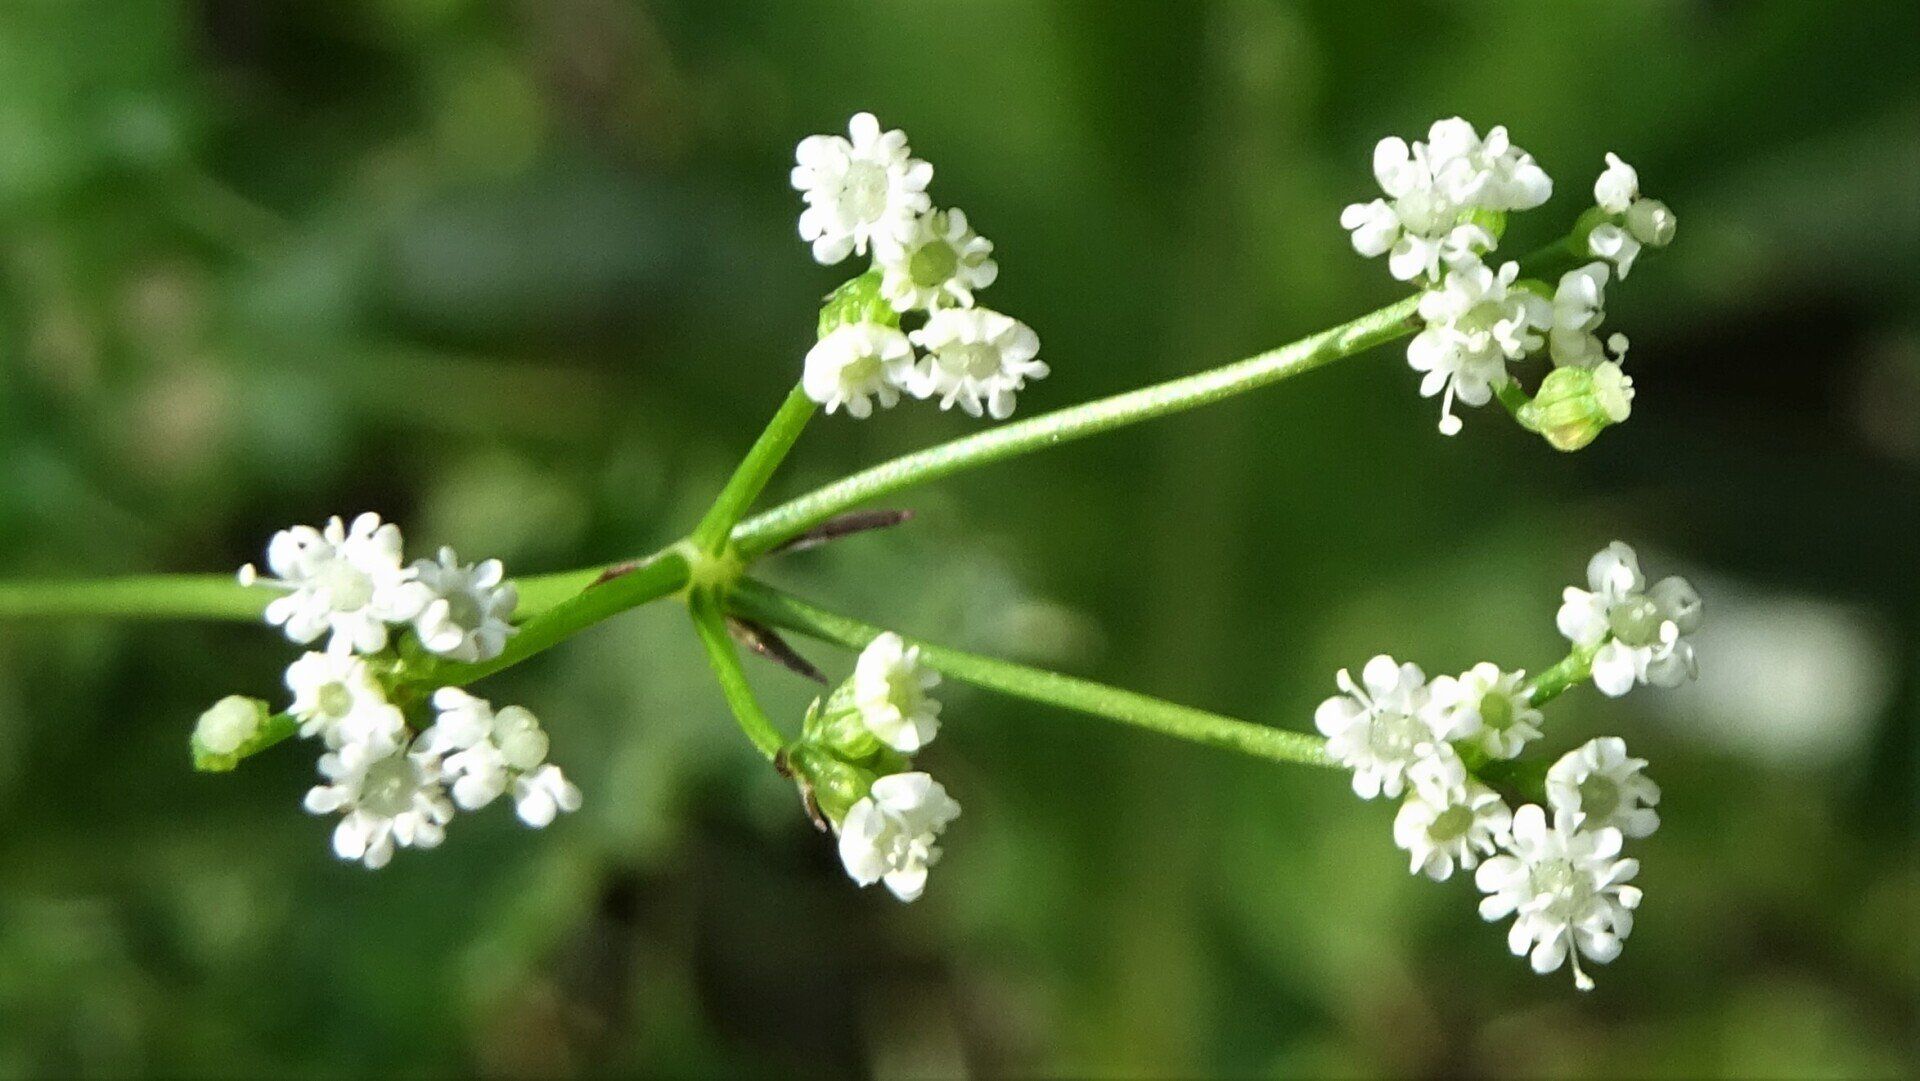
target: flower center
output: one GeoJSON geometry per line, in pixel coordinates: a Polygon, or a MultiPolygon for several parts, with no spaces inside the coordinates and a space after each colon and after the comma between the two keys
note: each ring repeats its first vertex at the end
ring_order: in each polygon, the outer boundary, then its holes
{"type": "Polygon", "coordinates": [[[445,597],[449,621],[459,627],[472,629],[478,627],[483,620],[482,610],[476,598],[469,591],[461,590],[445,597]]]}
{"type": "Polygon", "coordinates": [[[1618,784],[1606,777],[1595,774],[1582,781],[1578,786],[1581,802],[1581,810],[1593,821],[1606,821],[1617,811],[1621,802],[1621,792],[1618,784]]]}
{"type": "Polygon", "coordinates": [[[919,248],[909,257],[908,266],[909,274],[916,285],[926,288],[933,288],[951,280],[959,265],[959,254],[949,242],[943,239],[938,239],[919,248]]]}
{"type": "Polygon", "coordinates": [[[1407,758],[1419,741],[1424,726],[1413,716],[1397,712],[1387,712],[1379,715],[1369,727],[1368,742],[1374,757],[1387,760],[1407,758]]]}
{"type": "Polygon", "coordinates": [[[1546,912],[1560,919],[1571,919],[1578,914],[1591,893],[1590,885],[1584,876],[1565,858],[1546,860],[1534,867],[1531,878],[1533,893],[1550,897],[1546,912]]]}
{"type": "Polygon", "coordinates": [[[888,181],[886,171],[880,166],[865,162],[858,162],[850,166],[846,174],[844,188],[844,204],[856,219],[870,222],[880,218],[887,207],[888,181]]]}
{"type": "Polygon", "coordinates": [[[408,810],[419,785],[419,770],[405,755],[393,755],[370,766],[364,777],[357,802],[359,807],[381,817],[392,818],[408,810]]]}
{"type": "Polygon", "coordinates": [[[1453,806],[1437,815],[1427,830],[1431,840],[1438,844],[1446,844],[1465,836],[1473,824],[1474,818],[1472,811],[1464,806],[1453,806]]]}
{"type": "Polygon", "coordinates": [[[1662,620],[1659,610],[1650,598],[1643,596],[1636,596],[1610,608],[1608,615],[1609,629],[1622,643],[1636,648],[1650,645],[1657,641],[1662,620]]]}
{"type": "Polygon", "coordinates": [[[1511,698],[1506,694],[1496,691],[1490,691],[1482,697],[1479,707],[1479,713],[1486,728],[1496,731],[1504,731],[1512,725],[1514,718],[1514,711],[1511,698]]]}
{"type": "Polygon", "coordinates": [[[941,351],[941,361],[943,366],[964,376],[977,380],[985,380],[997,374],[1000,369],[1000,356],[997,348],[985,343],[958,343],[941,351]]]}
{"type": "Polygon", "coordinates": [[[321,686],[316,693],[316,702],[319,712],[327,717],[336,718],[344,717],[351,711],[353,704],[353,694],[343,682],[335,681],[321,686]]]}
{"type": "Polygon", "coordinates": [[[842,388],[849,391],[861,391],[868,387],[876,385],[881,381],[883,365],[878,357],[870,354],[854,358],[842,367],[839,378],[842,388]]]}
{"type": "Polygon", "coordinates": [[[335,559],[328,562],[312,579],[314,589],[324,592],[332,610],[344,612],[362,609],[372,600],[373,584],[371,578],[343,559],[335,559]]]}

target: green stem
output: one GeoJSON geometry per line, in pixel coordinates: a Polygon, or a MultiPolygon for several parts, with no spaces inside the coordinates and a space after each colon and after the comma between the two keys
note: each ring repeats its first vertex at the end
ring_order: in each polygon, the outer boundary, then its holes
{"type": "Polygon", "coordinates": [[[686,587],[692,571],[685,553],[670,547],[632,570],[583,590],[521,624],[500,655],[488,661],[473,663],[437,661],[417,682],[429,685],[464,685],[511,666],[549,648],[592,625],[621,612],[652,601],[686,587]]]}
{"type": "Polygon", "coordinates": [[[764,757],[773,761],[785,745],[785,738],[761,708],[748,683],[735,646],[726,628],[719,604],[707,590],[698,589],[689,598],[689,612],[724,696],[742,730],[764,757]]]}
{"type": "Polygon", "coordinates": [[[733,531],[734,543],[749,560],[837,514],[874,499],[959,472],[1153,418],[1216,402],[1278,381],[1402,336],[1416,328],[1416,295],[1327,330],[1225,366],[994,428],[874,466],[747,520],[733,531]]]}
{"type": "Polygon", "coordinates": [[[818,407],[798,385],[789,394],[691,534],[694,545],[701,551],[717,554],[725,547],[730,533],[776,470],[818,407]]]}
{"type": "Polygon", "coordinates": [[[273,592],[242,587],[231,574],[197,574],[193,575],[148,575],[89,580],[55,579],[0,582],[0,619],[50,618],[177,619],[259,620],[273,592]]]}
{"type": "MultiPolygon", "coordinates": [[[[955,678],[1002,693],[1277,762],[1329,766],[1320,737],[1260,725],[1066,675],[916,641],[927,664],[955,678]]],[[[754,619],[857,650],[883,632],[881,628],[822,609],[764,583],[749,578],[738,584],[728,597],[733,609],[754,619]]]]}
{"type": "Polygon", "coordinates": [[[1589,647],[1575,647],[1569,655],[1537,676],[1528,687],[1528,702],[1537,708],[1554,699],[1572,687],[1590,678],[1592,662],[1602,643],[1589,647]]]}

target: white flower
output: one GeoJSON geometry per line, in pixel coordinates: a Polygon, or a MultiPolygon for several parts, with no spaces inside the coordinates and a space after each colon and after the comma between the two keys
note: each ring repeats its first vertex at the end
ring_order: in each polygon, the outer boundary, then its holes
{"type": "Polygon", "coordinates": [[[1699,628],[1702,609],[1700,597],[1683,577],[1668,577],[1647,590],[1633,548],[1617,541],[1593,557],[1588,566],[1589,590],[1567,587],[1557,618],[1558,629],[1575,645],[1587,648],[1598,646],[1591,668],[1595,686],[1610,697],[1623,696],[1636,682],[1672,687],[1692,678],[1697,671],[1693,645],[1684,639],[1699,628]]]}
{"type": "Polygon", "coordinates": [[[397,750],[405,741],[407,733],[402,711],[389,702],[369,663],[359,656],[331,652],[307,652],[288,666],[284,681],[295,697],[288,711],[300,722],[299,735],[321,738],[330,749],[351,743],[369,745],[382,752],[397,750]]]}
{"type": "Polygon", "coordinates": [[[395,846],[429,848],[439,845],[454,811],[441,786],[438,767],[432,758],[364,743],[348,743],[321,756],[319,770],[330,783],[312,787],[305,799],[305,809],[316,814],[345,811],[333,834],[333,847],[339,858],[359,861],[376,870],[390,861],[395,846]]]}
{"type": "Polygon", "coordinates": [[[556,766],[546,763],[550,742],[533,713],[519,706],[506,706],[496,711],[490,703],[454,687],[442,687],[432,697],[438,719],[416,741],[416,754],[441,759],[442,774],[451,782],[453,800],[468,812],[485,807],[511,788],[519,817],[528,825],[539,829],[551,823],[559,811],[572,812],[582,805],[581,793],[556,766]]]}
{"type": "Polygon", "coordinates": [[[811,399],[823,405],[829,414],[844,406],[850,415],[864,420],[874,410],[870,399],[877,398],[882,408],[890,408],[898,401],[900,389],[913,382],[913,350],[906,335],[896,328],[877,323],[864,322],[842,324],[823,337],[807,352],[801,385],[811,399]]]}
{"type": "Polygon", "coordinates": [[[1436,163],[1437,178],[1450,199],[1460,204],[1484,210],[1507,212],[1536,208],[1548,200],[1552,192],[1552,181],[1530,155],[1512,144],[1505,126],[1494,126],[1482,141],[1469,123],[1458,117],[1434,123],[1429,133],[1429,149],[1436,163]]]}
{"type": "Polygon", "coordinates": [[[413,565],[417,580],[431,592],[431,599],[413,620],[417,635],[425,649],[461,662],[485,661],[499,656],[515,628],[509,623],[519,600],[516,586],[506,581],[502,563],[494,558],[475,564],[461,564],[452,547],[441,547],[437,561],[419,560],[413,565]]]}
{"type": "Polygon", "coordinates": [[[993,245],[972,230],[963,211],[956,209],[934,211],[918,218],[904,242],[886,238],[876,239],[876,259],[882,270],[881,294],[900,312],[949,306],[972,307],[975,291],[990,286],[997,276],[998,266],[991,257],[993,245]]]}
{"type": "Polygon", "coordinates": [[[1408,794],[1393,822],[1394,844],[1409,853],[1411,873],[1423,873],[1436,882],[1450,877],[1456,867],[1471,871],[1483,856],[1492,855],[1506,839],[1513,819],[1510,810],[1495,792],[1469,777],[1459,757],[1443,743],[1430,755],[1417,762],[1407,770],[1408,794]]]}
{"type": "Polygon", "coordinates": [[[1039,338],[1027,324],[986,308],[951,309],[932,311],[925,326],[913,332],[910,339],[927,353],[916,370],[913,391],[920,398],[939,396],[943,410],[957,403],[971,416],[981,416],[983,409],[996,420],[1006,419],[1014,410],[1016,392],[1024,388],[1027,378],[1040,379],[1050,373],[1047,364],[1038,360],[1039,338]]]}
{"type": "Polygon", "coordinates": [[[1596,181],[1594,188],[1594,198],[1599,208],[1610,214],[1624,214],[1639,197],[1639,180],[1637,171],[1611,151],[1604,155],[1607,165],[1596,181]]]}
{"type": "Polygon", "coordinates": [[[1506,365],[1541,347],[1544,340],[1539,332],[1552,324],[1552,306],[1542,297],[1514,285],[1519,270],[1517,262],[1506,262],[1497,273],[1475,260],[1449,269],[1441,287],[1423,293],[1417,309],[1426,326],[1408,345],[1409,366],[1425,374],[1419,391],[1425,398],[1444,393],[1440,430],[1449,436],[1458,432],[1462,424],[1452,411],[1454,400],[1476,406],[1487,403],[1494,388],[1508,380],[1506,365]]]}
{"type": "Polygon", "coordinates": [[[1596,331],[1604,320],[1605,290],[1610,273],[1608,263],[1596,261],[1564,274],[1558,284],[1552,304],[1552,316],[1548,339],[1551,354],[1555,365],[1594,368],[1611,359],[1616,363],[1624,358],[1627,342],[1623,335],[1613,335],[1607,342],[1616,355],[1610,358],[1596,331]]]}
{"type": "Polygon", "coordinates": [[[1389,270],[1397,279],[1438,278],[1442,266],[1472,260],[1495,247],[1494,235],[1471,219],[1475,211],[1502,212],[1528,209],[1542,204],[1551,194],[1551,181],[1528,154],[1512,145],[1503,126],[1492,129],[1483,141],[1470,124],[1458,117],[1433,123],[1426,143],[1388,137],[1375,145],[1373,172],[1387,198],[1349,205],[1341,215],[1341,226],[1351,231],[1354,249],[1368,258],[1389,252],[1389,270]]]}
{"type": "Polygon", "coordinates": [[[1535,973],[1553,972],[1570,958],[1577,987],[1589,991],[1594,984],[1581,966],[1581,958],[1604,964],[1617,957],[1633,926],[1632,912],[1642,900],[1642,890],[1628,884],[1638,872],[1638,860],[1618,858],[1623,842],[1619,829],[1578,830],[1569,816],[1558,815],[1550,829],[1539,806],[1527,804],[1514,815],[1507,852],[1483,862],[1476,874],[1476,886],[1487,895],[1478,906],[1482,918],[1491,922],[1515,914],[1507,946],[1515,956],[1529,955],[1535,973]]]}
{"type": "Polygon", "coordinates": [[[940,675],[920,662],[920,648],[907,646],[897,634],[887,632],[874,639],[859,655],[852,681],[853,700],[865,725],[883,744],[908,755],[918,751],[935,737],[941,704],[927,692],[940,682],[940,675]]]}
{"type": "Polygon", "coordinates": [[[923,771],[887,775],[873,782],[869,794],[850,807],[839,826],[839,852],[848,875],[862,887],[881,881],[902,901],[912,902],[922,894],[929,869],[942,854],[936,843],[939,835],[960,813],[960,805],[949,797],[944,788],[923,771]]]}
{"type": "Polygon", "coordinates": [[[1433,727],[1444,739],[1466,743],[1495,759],[1515,759],[1528,742],[1541,736],[1542,712],[1532,707],[1524,690],[1524,671],[1504,672],[1493,663],[1483,662],[1457,677],[1437,676],[1430,685],[1433,727]]]}
{"type": "Polygon", "coordinates": [[[1364,800],[1383,794],[1395,798],[1403,792],[1407,767],[1433,753],[1438,738],[1426,716],[1429,694],[1421,668],[1413,664],[1398,664],[1388,655],[1372,657],[1363,670],[1361,684],[1356,684],[1346,668],[1337,673],[1337,684],[1343,693],[1324,700],[1315,713],[1316,728],[1328,739],[1326,752],[1336,762],[1353,770],[1352,788],[1364,800]]]}
{"type": "Polygon", "coordinates": [[[1564,755],[1548,772],[1546,786],[1549,803],[1556,814],[1565,813],[1584,831],[1615,827],[1628,838],[1644,838],[1657,830],[1660,816],[1651,808],[1659,802],[1660,788],[1643,773],[1647,760],[1627,757],[1625,741],[1616,737],[1597,738],[1564,755]]]}
{"type": "Polygon", "coordinates": [[[1612,219],[1595,226],[1589,235],[1589,253],[1614,262],[1623,281],[1644,245],[1661,248],[1670,244],[1677,230],[1677,221],[1670,209],[1661,200],[1641,198],[1637,171],[1610,151],[1606,156],[1607,166],[1596,181],[1594,191],[1596,205],[1612,219]]]}
{"type": "Polygon", "coordinates": [[[799,142],[790,182],[808,204],[799,219],[800,236],[811,243],[813,257],[822,264],[836,264],[855,252],[866,254],[871,243],[884,237],[905,241],[910,235],[916,217],[931,208],[925,190],[934,172],[928,163],[912,158],[905,134],[897,129],[883,132],[873,114],[862,112],[850,118],[849,138],[833,135],[813,135],[799,142]]]}
{"type": "Polygon", "coordinates": [[[1622,281],[1626,278],[1641,249],[1641,243],[1620,226],[1609,222],[1598,225],[1589,233],[1589,250],[1590,254],[1609,260],[1616,266],[1622,281]]]}
{"type": "Polygon", "coordinates": [[[381,523],[377,514],[365,513],[355,518],[350,528],[334,516],[321,531],[304,525],[275,533],[268,546],[267,564],[274,578],[262,579],[251,563],[241,569],[238,576],[242,585],[260,584],[286,591],[265,608],[266,622],[283,626],[289,639],[304,645],[330,633],[329,649],[375,653],[386,646],[389,624],[411,620],[428,599],[426,589],[413,580],[415,572],[401,565],[402,538],[398,526],[381,523]]]}

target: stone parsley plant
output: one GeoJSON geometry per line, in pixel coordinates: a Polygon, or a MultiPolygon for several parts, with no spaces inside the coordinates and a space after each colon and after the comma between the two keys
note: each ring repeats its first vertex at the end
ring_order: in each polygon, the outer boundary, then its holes
{"type": "Polygon", "coordinates": [[[1379,257],[1412,294],[1378,311],[1235,363],[997,427],[882,463],[749,518],[746,513],[816,412],[862,418],[915,399],[1001,422],[1048,372],[1035,329],[981,300],[1000,275],[994,247],[961,209],[934,205],[931,164],[914,156],[906,135],[861,112],[841,134],[802,139],[789,180],[804,204],[797,230],[818,263],[867,262],[827,297],[796,385],[690,534],[654,554],[615,566],[511,580],[498,560],[465,563],[451,548],[408,562],[400,529],[370,513],[281,530],[237,580],[168,575],[93,583],[0,583],[0,616],[63,613],[263,618],[303,650],[287,666],[282,710],[251,697],[227,697],[202,714],[189,742],[196,767],[221,772],[290,739],[313,742],[318,779],[303,801],[311,814],[332,816],[335,854],[379,869],[401,849],[439,846],[458,816],[506,800],[526,826],[543,829],[583,803],[534,712],[477,697],[465,688],[624,610],[672,597],[685,605],[728,705],[752,745],[796,787],[807,815],[834,837],[848,876],[910,902],[922,894],[961,804],[915,761],[946,727],[938,695],[942,677],[1278,762],[1346,769],[1357,797],[1400,801],[1390,832],[1415,873],[1437,881],[1471,871],[1485,920],[1511,920],[1507,946],[1541,974],[1569,966],[1579,987],[1621,951],[1642,897],[1626,846],[1657,830],[1660,791],[1619,738],[1597,738],[1550,761],[1538,755],[1551,701],[1584,680],[1609,697],[1691,679],[1702,601],[1682,578],[1647,583],[1633,548],[1615,541],[1591,559],[1583,586],[1568,587],[1556,620],[1571,652],[1535,676],[1493,661],[1439,677],[1383,654],[1338,675],[1308,734],[1250,723],[1100,684],[909,639],[770,587],[752,573],[763,558],[905,521],[906,512],[861,508],[922,483],[1260,388],[1404,336],[1421,396],[1440,398],[1440,432],[1461,432],[1460,408],[1498,403],[1556,449],[1574,451],[1629,417],[1636,387],[1624,372],[1627,338],[1602,331],[1608,287],[1675,238],[1672,210],[1642,194],[1636,170],[1609,152],[1590,207],[1561,241],[1518,259],[1496,257],[1510,215],[1542,206],[1554,190],[1549,174],[1499,126],[1483,134],[1458,117],[1433,123],[1424,140],[1381,139],[1372,164],[1382,195],[1338,215],[1360,255],[1379,257]],[[764,713],[748,683],[738,645],[827,685],[782,633],[858,651],[850,678],[819,695],[793,734],[764,713]]]}

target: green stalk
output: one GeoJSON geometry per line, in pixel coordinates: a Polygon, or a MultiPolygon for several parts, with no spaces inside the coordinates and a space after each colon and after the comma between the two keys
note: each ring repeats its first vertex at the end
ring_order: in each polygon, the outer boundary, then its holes
{"type": "Polygon", "coordinates": [[[1554,699],[1572,687],[1590,678],[1593,659],[1604,642],[1590,647],[1575,647],[1569,655],[1537,676],[1528,687],[1528,702],[1537,708],[1554,699]]]}
{"type": "Polygon", "coordinates": [[[231,574],[199,574],[191,575],[147,575],[102,579],[59,579],[0,581],[0,620],[57,617],[127,619],[200,619],[258,621],[274,594],[269,590],[243,588],[231,574]]]}
{"type": "Polygon", "coordinates": [[[730,532],[762,490],[801,433],[818,406],[797,385],[789,394],[691,534],[693,544],[703,552],[718,554],[726,545],[730,532]]]}
{"type": "Polygon", "coordinates": [[[898,491],[950,475],[1120,427],[1216,402],[1293,376],[1410,333],[1417,327],[1415,295],[1340,325],[1228,365],[987,430],[874,466],[747,520],[733,531],[733,540],[745,559],[753,558],[837,514],[898,491]]]}
{"type": "MultiPolygon", "coordinates": [[[[1181,739],[1236,751],[1275,762],[1329,766],[1320,737],[1256,724],[1078,678],[914,640],[927,664],[957,679],[1009,695],[1123,723],[1181,739]]],[[[757,580],[745,579],[736,586],[727,599],[735,611],[754,619],[858,651],[883,632],[881,628],[823,609],[757,580]]]]}
{"type": "Polygon", "coordinates": [[[723,694],[741,729],[763,756],[772,762],[785,745],[786,740],[758,703],[745,676],[736,647],[727,631],[719,604],[707,590],[697,589],[689,596],[689,612],[723,694]]]}

